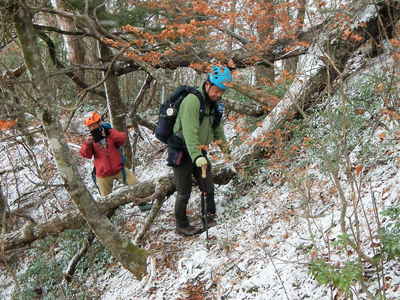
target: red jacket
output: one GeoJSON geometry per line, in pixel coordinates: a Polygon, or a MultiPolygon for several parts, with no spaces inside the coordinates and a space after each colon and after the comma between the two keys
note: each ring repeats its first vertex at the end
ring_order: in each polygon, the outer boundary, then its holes
{"type": "Polygon", "coordinates": [[[121,146],[125,143],[127,139],[127,135],[125,132],[121,132],[115,129],[110,129],[109,134],[106,138],[106,144],[102,145],[101,143],[91,143],[88,139],[83,143],[80,149],[80,153],[82,157],[90,159],[94,156],[94,165],[96,169],[96,177],[105,177],[114,175],[118,173],[121,169],[123,165],[121,154],[118,149],[121,146]]]}

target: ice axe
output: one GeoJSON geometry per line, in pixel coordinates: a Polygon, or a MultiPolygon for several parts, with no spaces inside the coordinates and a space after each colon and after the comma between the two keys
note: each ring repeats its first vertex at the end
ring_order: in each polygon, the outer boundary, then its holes
{"type": "MultiPolygon", "coordinates": [[[[208,234],[207,209],[207,200],[206,202],[207,193],[205,188],[203,184],[200,182],[199,181],[199,185],[201,193],[202,215],[203,227],[206,232],[207,247],[208,249],[208,244],[209,238],[208,234]]],[[[200,181],[201,181],[202,181],[206,178],[207,172],[207,165],[203,165],[201,168],[201,177],[200,181]]]]}

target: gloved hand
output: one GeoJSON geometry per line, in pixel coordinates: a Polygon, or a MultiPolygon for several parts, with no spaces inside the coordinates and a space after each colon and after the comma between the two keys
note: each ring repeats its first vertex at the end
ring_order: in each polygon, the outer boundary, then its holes
{"type": "Polygon", "coordinates": [[[91,145],[94,143],[93,137],[91,136],[90,136],[85,140],[86,144],[91,145]]]}
{"type": "Polygon", "coordinates": [[[207,160],[204,156],[200,156],[196,158],[195,162],[196,166],[200,168],[208,164],[207,160]]]}

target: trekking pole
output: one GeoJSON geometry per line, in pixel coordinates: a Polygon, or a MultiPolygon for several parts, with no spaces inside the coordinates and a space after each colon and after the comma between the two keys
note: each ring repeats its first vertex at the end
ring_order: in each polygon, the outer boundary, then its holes
{"type": "MultiPolygon", "coordinates": [[[[209,240],[208,231],[207,212],[207,202],[206,198],[207,194],[204,188],[204,184],[202,189],[201,187],[201,197],[203,212],[202,210],[203,220],[203,227],[205,228],[206,234],[207,246],[207,250],[209,247],[209,240]]],[[[204,179],[205,179],[207,174],[206,175],[207,169],[207,165],[205,165],[201,167],[201,178],[204,179]]]]}

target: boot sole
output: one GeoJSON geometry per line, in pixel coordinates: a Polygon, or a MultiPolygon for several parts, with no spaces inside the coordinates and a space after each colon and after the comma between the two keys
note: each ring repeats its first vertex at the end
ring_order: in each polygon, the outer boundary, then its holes
{"type": "Polygon", "coordinates": [[[175,232],[179,235],[187,237],[194,236],[202,233],[203,232],[204,232],[203,228],[201,228],[190,234],[189,234],[175,230],[175,232]]]}

